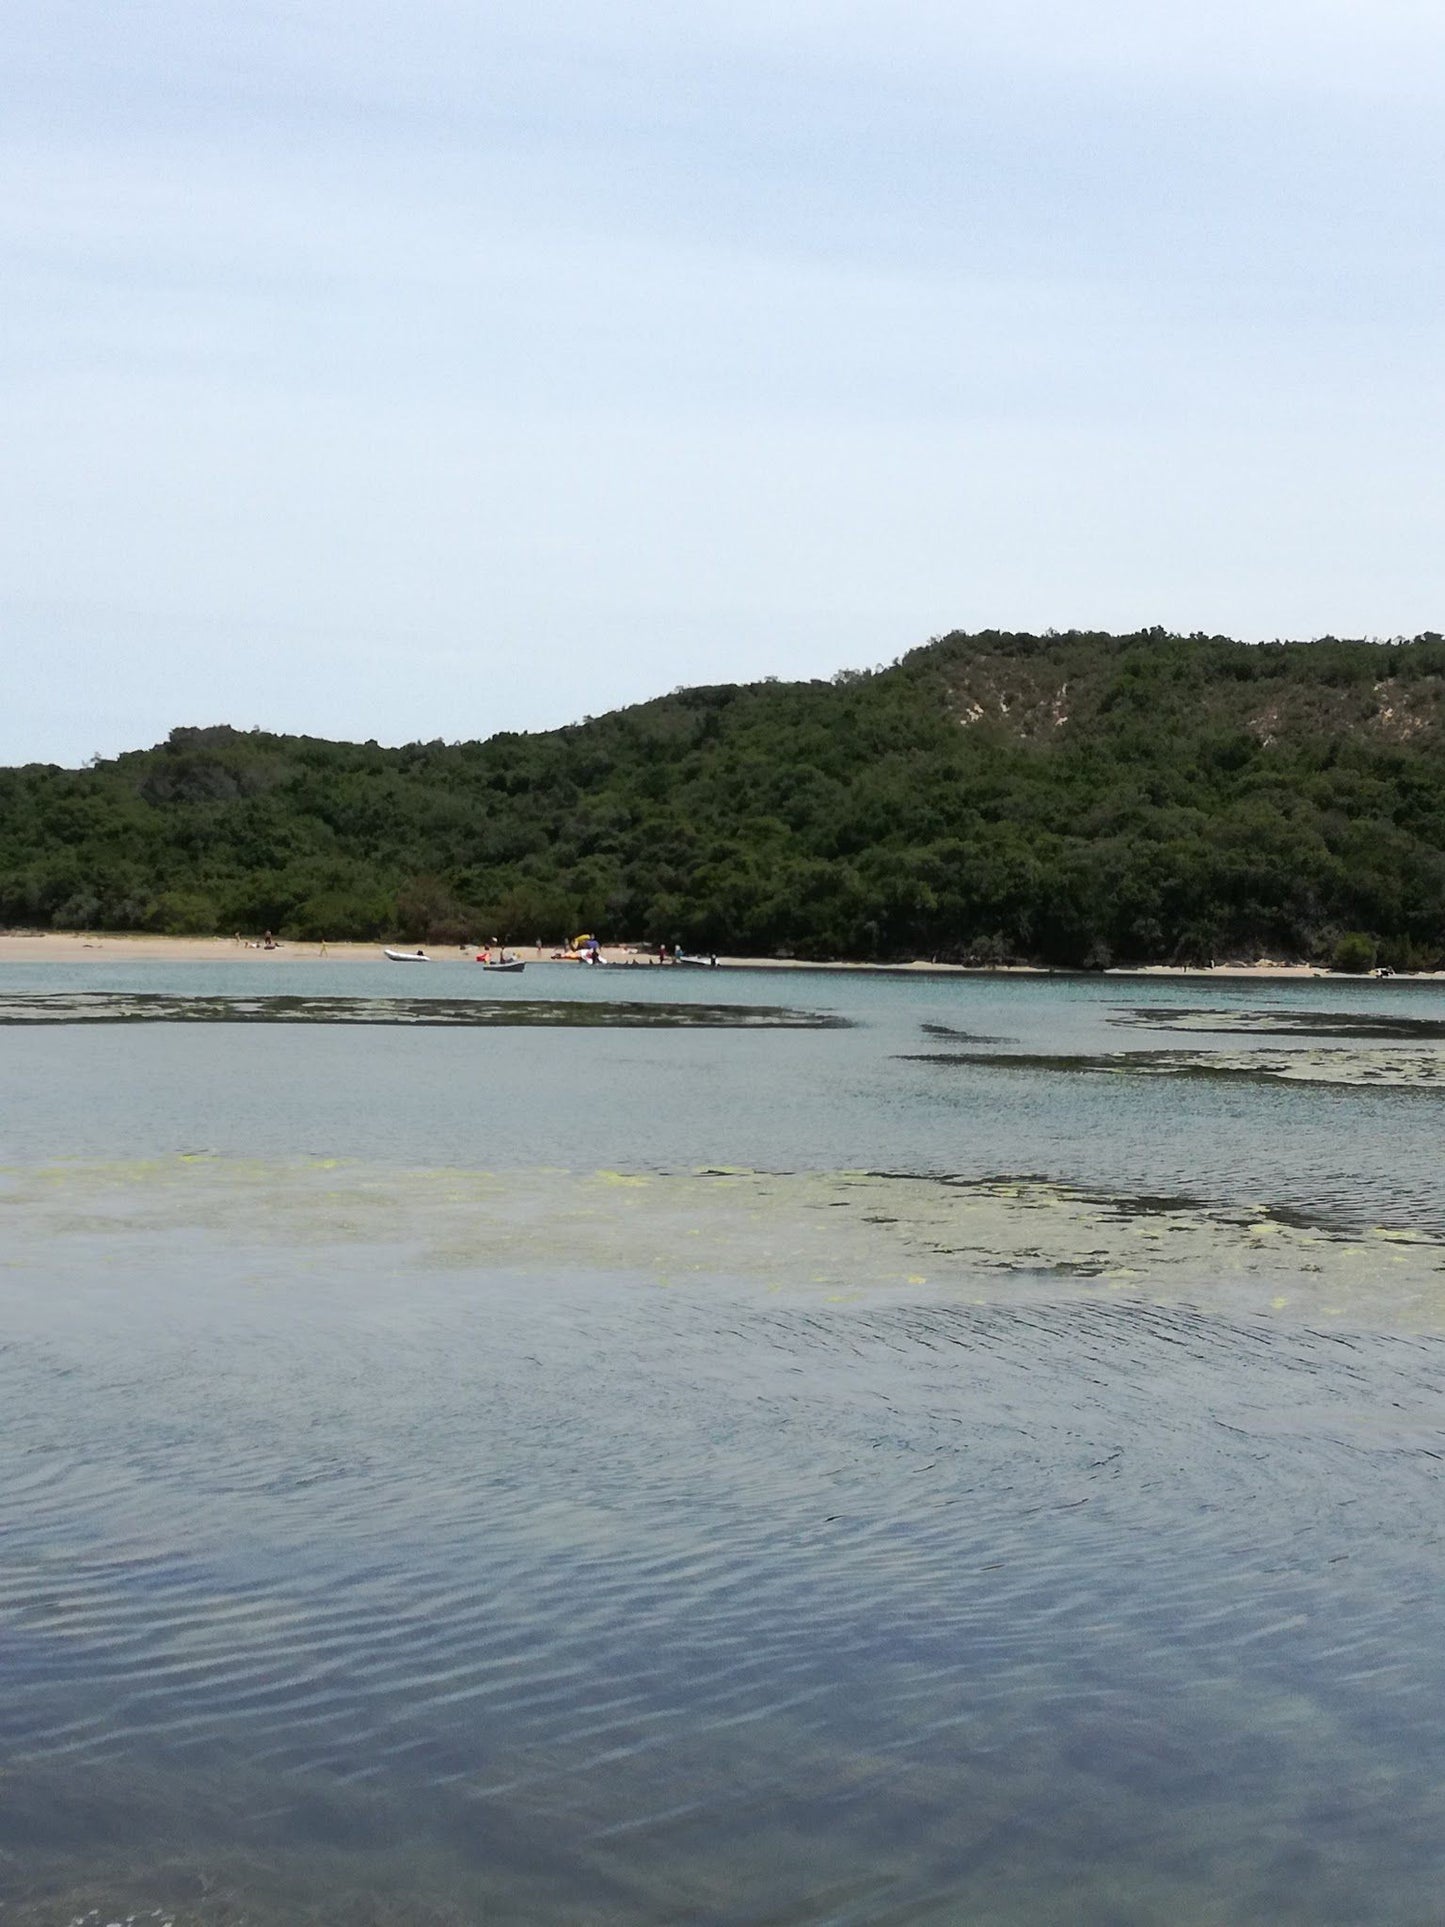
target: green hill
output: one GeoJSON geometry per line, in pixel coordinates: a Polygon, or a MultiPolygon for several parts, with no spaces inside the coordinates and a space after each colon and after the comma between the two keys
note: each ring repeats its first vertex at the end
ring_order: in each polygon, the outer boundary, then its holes
{"type": "Polygon", "coordinates": [[[1432,965],[1445,956],[1445,640],[1434,634],[1394,644],[1328,640],[1257,646],[1151,631],[1136,635],[949,635],[874,673],[844,672],[831,681],[695,688],[557,731],[391,749],[220,728],[177,728],[164,744],[74,772],[44,765],[0,772],[0,922],[13,926],[198,932],[271,929],[297,938],[501,936],[520,942],[582,928],[733,953],[884,958],[915,955],[1079,965],[1269,953],[1328,959],[1345,932],[1365,932],[1397,967],[1432,965]]]}

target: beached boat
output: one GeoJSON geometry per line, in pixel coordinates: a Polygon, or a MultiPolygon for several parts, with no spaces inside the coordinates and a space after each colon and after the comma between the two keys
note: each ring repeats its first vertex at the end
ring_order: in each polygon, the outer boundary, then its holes
{"type": "Polygon", "coordinates": [[[674,956],[674,967],[709,968],[717,968],[717,960],[715,956],[706,956],[685,954],[679,953],[674,956]]]}
{"type": "Polygon", "coordinates": [[[383,955],[390,961],[409,963],[420,961],[431,961],[424,951],[420,950],[412,952],[399,951],[384,947],[383,955]]]}

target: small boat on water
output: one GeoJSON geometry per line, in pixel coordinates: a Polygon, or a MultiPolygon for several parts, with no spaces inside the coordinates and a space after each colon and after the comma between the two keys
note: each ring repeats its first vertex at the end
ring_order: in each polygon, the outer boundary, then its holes
{"type": "Polygon", "coordinates": [[[384,947],[383,955],[390,961],[408,963],[431,961],[424,951],[419,949],[413,952],[407,951],[400,951],[384,947]]]}
{"type": "Polygon", "coordinates": [[[498,972],[519,973],[525,969],[525,961],[517,959],[495,962],[483,962],[479,959],[481,966],[485,971],[498,972]]]}

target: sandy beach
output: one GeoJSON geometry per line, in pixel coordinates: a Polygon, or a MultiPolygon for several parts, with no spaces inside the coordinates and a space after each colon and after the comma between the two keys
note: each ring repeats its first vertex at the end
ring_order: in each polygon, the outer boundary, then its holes
{"type": "MultiPolygon", "coordinates": [[[[270,950],[253,940],[212,937],[178,937],[132,933],[0,931],[0,964],[33,962],[52,963],[247,963],[262,967],[280,962],[378,962],[384,947],[376,942],[327,943],[280,941],[270,950]]],[[[903,963],[827,962],[772,958],[718,956],[718,968],[980,975],[1048,975],[1041,967],[1022,965],[975,967],[917,959],[903,963]]],[[[1107,976],[1279,980],[1315,979],[1335,975],[1319,966],[1262,959],[1196,967],[1152,965],[1111,969],[1107,976]]],[[[602,958],[610,965],[656,968],[655,953],[615,945],[602,947],[602,958]]],[[[509,954],[529,963],[550,962],[556,957],[555,947],[511,946],[509,954]]],[[[425,946],[436,962],[474,957],[471,947],[425,946]]],[[[1445,980],[1445,972],[1419,973],[1417,981],[1445,980]]]]}

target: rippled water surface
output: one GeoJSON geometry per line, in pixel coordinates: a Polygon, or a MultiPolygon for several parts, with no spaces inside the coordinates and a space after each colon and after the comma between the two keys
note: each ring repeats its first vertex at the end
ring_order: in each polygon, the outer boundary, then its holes
{"type": "MultiPolygon", "coordinates": [[[[1445,997],[1411,986],[1230,987],[713,973],[626,985],[627,997],[752,1012],[728,1025],[414,1022],[383,967],[180,969],[7,970],[0,996],[367,999],[366,1022],[47,1022],[5,1029],[0,1322],[0,1919],[36,1923],[151,1914],[176,1922],[1438,1922],[1445,1878],[1444,1215],[1438,1098],[1426,1091],[1081,1076],[1047,1069],[1047,1055],[1165,1049],[1178,1023],[1226,1050],[1373,1046],[1445,1020],[1445,997]]],[[[498,982],[438,968],[437,999],[617,1004],[614,984],[558,970],[498,982]]]]}

